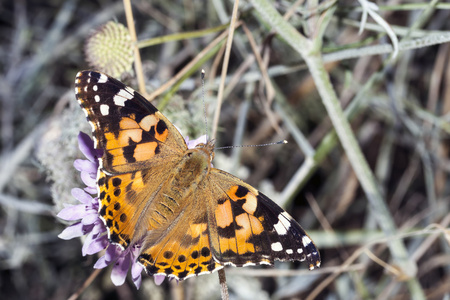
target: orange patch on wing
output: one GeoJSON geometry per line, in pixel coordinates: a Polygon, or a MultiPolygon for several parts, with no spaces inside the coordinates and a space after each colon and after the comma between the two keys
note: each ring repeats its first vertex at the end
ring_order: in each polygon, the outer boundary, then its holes
{"type": "Polygon", "coordinates": [[[151,127],[156,125],[158,123],[159,119],[157,119],[155,115],[148,115],[142,119],[139,123],[139,125],[143,130],[148,131],[149,131],[151,127]]]}
{"type": "Polygon", "coordinates": [[[136,144],[136,145],[133,156],[136,160],[137,161],[142,161],[150,159],[155,155],[155,151],[158,144],[155,142],[150,142],[146,143],[136,144]]]}
{"type": "Polygon", "coordinates": [[[246,201],[242,207],[247,213],[253,215],[257,207],[257,198],[252,194],[248,193],[245,198],[246,200],[246,201]]]}
{"type": "Polygon", "coordinates": [[[136,143],[140,142],[142,139],[142,130],[140,129],[132,129],[128,130],[125,130],[120,132],[119,138],[123,138],[129,140],[130,139],[136,143]]]}
{"type": "Polygon", "coordinates": [[[115,137],[114,133],[110,132],[105,132],[104,137],[105,135],[106,142],[107,140],[105,147],[106,150],[120,148],[125,146],[127,145],[120,145],[119,140],[115,137]]]}
{"type": "Polygon", "coordinates": [[[217,223],[218,226],[224,228],[228,226],[233,223],[233,216],[231,206],[231,202],[228,200],[223,203],[224,204],[219,204],[216,209],[215,211],[215,215],[217,223]]]}
{"type": "Polygon", "coordinates": [[[227,191],[227,195],[234,201],[237,201],[238,199],[242,199],[237,197],[236,198],[236,193],[238,189],[238,186],[233,186],[227,191]]]}
{"type": "Polygon", "coordinates": [[[244,213],[236,217],[236,223],[243,228],[236,231],[236,237],[238,244],[238,254],[242,254],[250,252],[254,253],[255,251],[254,245],[251,243],[247,243],[247,241],[253,234],[251,223],[249,217],[253,217],[244,213]]]}
{"type": "MultiPolygon", "coordinates": [[[[138,192],[144,188],[145,186],[142,176],[142,172],[140,171],[139,171],[135,173],[134,179],[132,179],[132,187],[135,192],[138,192]]],[[[131,177],[130,175],[130,179],[131,181],[131,177]]]]}
{"type": "Polygon", "coordinates": [[[262,225],[261,221],[257,218],[251,215],[249,216],[250,224],[250,225],[252,229],[253,234],[259,235],[260,234],[264,231],[263,225],[262,225]]]}
{"type": "Polygon", "coordinates": [[[125,117],[121,119],[120,123],[120,127],[122,130],[133,129],[139,129],[140,126],[138,124],[135,120],[127,117],[125,117]]]}
{"type": "Polygon", "coordinates": [[[207,228],[207,224],[205,223],[201,224],[191,224],[190,227],[190,235],[194,238],[195,238],[201,235],[207,228]]]}
{"type": "Polygon", "coordinates": [[[169,132],[168,129],[165,129],[162,134],[159,134],[155,129],[155,138],[160,141],[164,142],[167,138],[169,132]]]}
{"type": "Polygon", "coordinates": [[[123,155],[123,151],[122,148],[116,148],[118,149],[107,150],[110,155],[113,156],[112,166],[124,165],[128,163],[123,155]]]}
{"type": "Polygon", "coordinates": [[[223,252],[230,250],[236,253],[237,253],[237,244],[236,238],[220,238],[220,251],[223,252]]]}

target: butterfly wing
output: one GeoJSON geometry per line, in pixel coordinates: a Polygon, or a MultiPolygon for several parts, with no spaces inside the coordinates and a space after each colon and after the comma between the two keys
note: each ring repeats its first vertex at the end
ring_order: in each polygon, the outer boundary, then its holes
{"type": "Polygon", "coordinates": [[[208,223],[208,218],[205,209],[201,209],[198,202],[194,202],[177,218],[169,230],[155,230],[150,233],[143,246],[143,250],[138,259],[140,263],[144,266],[149,275],[157,274],[161,274],[181,280],[183,280],[195,275],[210,273],[224,267],[213,259],[211,251],[208,223]]]}
{"type": "Polygon", "coordinates": [[[82,71],[77,74],[75,85],[75,92],[80,105],[86,113],[87,118],[92,127],[96,147],[104,150],[102,161],[102,168],[109,173],[123,173],[150,168],[165,163],[168,157],[182,155],[187,149],[186,143],[178,131],[152,104],[139,94],[119,81],[102,73],[91,71],[82,71]]]}
{"type": "Polygon", "coordinates": [[[95,147],[103,150],[97,179],[100,208],[99,212],[107,227],[110,240],[126,248],[132,240],[140,239],[150,228],[158,226],[157,221],[152,223],[151,216],[142,214],[155,199],[158,190],[167,179],[170,174],[169,170],[174,167],[187,149],[185,142],[178,130],[149,102],[138,93],[117,80],[102,73],[91,71],[82,71],[77,74],[75,85],[75,91],[78,101],[85,112],[88,120],[92,127],[95,143],[95,147]]]}
{"type": "Polygon", "coordinates": [[[289,260],[307,261],[310,270],[320,266],[320,255],[313,242],[299,224],[285,211],[266,196],[233,175],[217,169],[212,169],[209,178],[210,199],[208,199],[211,250],[214,258],[222,264],[229,264],[237,266],[243,266],[259,264],[273,264],[275,259],[284,261],[289,260]]]}

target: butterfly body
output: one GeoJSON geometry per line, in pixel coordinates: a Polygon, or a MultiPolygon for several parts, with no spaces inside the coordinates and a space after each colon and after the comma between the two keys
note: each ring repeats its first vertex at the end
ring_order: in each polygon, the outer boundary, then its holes
{"type": "Polygon", "coordinates": [[[226,265],[242,266],[264,264],[273,264],[273,260],[308,260],[310,270],[320,265],[320,256],[312,241],[296,221],[275,203],[251,186],[230,174],[212,167],[211,163],[214,156],[214,142],[210,141],[190,149],[174,125],[143,97],[120,82],[102,73],[91,71],[84,71],[77,74],[75,92],[78,100],[92,126],[96,148],[103,149],[97,180],[100,208],[99,213],[106,225],[110,241],[125,248],[134,243],[141,243],[141,253],[138,259],[149,274],[163,274],[182,280],[192,276],[212,272],[226,265]]]}

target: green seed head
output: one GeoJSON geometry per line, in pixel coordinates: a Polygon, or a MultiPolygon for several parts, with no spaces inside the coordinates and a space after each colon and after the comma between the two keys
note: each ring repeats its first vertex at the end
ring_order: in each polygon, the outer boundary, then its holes
{"type": "Polygon", "coordinates": [[[85,46],[85,51],[86,59],[90,66],[97,70],[101,71],[118,78],[125,72],[131,71],[133,60],[134,62],[133,45],[129,33],[126,27],[121,24],[111,21],[101,27],[87,39],[85,46]]]}

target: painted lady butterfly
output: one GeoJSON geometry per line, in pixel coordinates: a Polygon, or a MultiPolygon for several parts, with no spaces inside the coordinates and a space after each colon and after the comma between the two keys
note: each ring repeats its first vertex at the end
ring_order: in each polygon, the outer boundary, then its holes
{"type": "Polygon", "coordinates": [[[110,241],[125,248],[135,242],[142,241],[141,253],[138,259],[149,275],[162,274],[182,280],[194,275],[199,275],[221,269],[225,265],[241,266],[272,264],[275,259],[307,261],[311,270],[320,266],[320,254],[309,237],[297,222],[286,212],[267,197],[251,186],[230,174],[212,167],[211,162],[214,156],[214,142],[210,141],[189,150],[179,131],[154,106],[138,93],[117,80],[99,72],[83,71],[76,75],[75,92],[78,100],[92,126],[95,146],[103,150],[97,177],[98,193],[100,205],[99,213],[107,227],[110,241]]]}

